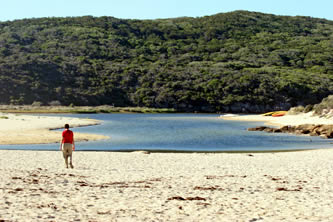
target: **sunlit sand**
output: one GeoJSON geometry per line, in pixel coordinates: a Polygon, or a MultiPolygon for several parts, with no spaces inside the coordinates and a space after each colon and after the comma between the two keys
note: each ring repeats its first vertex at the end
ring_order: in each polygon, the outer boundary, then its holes
{"type": "MultiPolygon", "coordinates": [[[[1,197],[0,220],[19,221],[330,221],[333,217],[333,149],[272,153],[246,153],[238,154],[216,153],[207,154],[201,153],[187,153],[111,152],[85,152],[75,151],[73,155],[75,169],[66,169],[60,151],[16,151],[0,150],[0,193],[1,197]]],[[[1,119],[1,138],[5,140],[5,135],[9,137],[6,141],[26,143],[30,141],[26,137],[32,137],[35,131],[38,138],[41,130],[49,138],[49,129],[60,127],[70,119],[42,117],[14,116],[8,115],[9,119],[1,119]],[[8,125],[3,126],[6,120],[8,125]]],[[[278,120],[286,120],[282,124],[290,124],[287,116],[270,122],[276,124],[278,120]]],[[[54,134],[54,140],[59,141],[58,132],[54,134]]],[[[293,115],[294,123],[299,118],[293,115]]],[[[93,120],[87,120],[86,124],[91,124],[93,120]]],[[[81,120],[76,120],[82,125],[81,120]]],[[[253,120],[259,121],[253,116],[253,120]]]]}

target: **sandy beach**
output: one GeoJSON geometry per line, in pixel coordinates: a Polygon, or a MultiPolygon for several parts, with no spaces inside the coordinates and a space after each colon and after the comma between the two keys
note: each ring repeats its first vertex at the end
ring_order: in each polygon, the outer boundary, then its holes
{"type": "Polygon", "coordinates": [[[145,154],[141,152],[124,153],[110,152],[74,152],[74,169],[65,169],[61,153],[54,151],[0,151],[0,190],[1,196],[0,221],[332,221],[333,213],[333,150],[314,150],[301,152],[236,154],[218,153],[212,154],[194,153],[190,154],[180,153],[157,153],[145,154]]]}
{"type": "Polygon", "coordinates": [[[279,117],[266,116],[258,115],[242,115],[228,116],[230,115],[224,116],[219,117],[226,120],[243,121],[250,121],[263,122],[267,125],[280,126],[290,125],[295,126],[293,125],[310,124],[333,124],[333,118],[328,118],[316,116],[313,115],[313,111],[308,113],[304,113],[295,115],[287,115],[279,117]]]}
{"type": "MultiPolygon", "coordinates": [[[[61,151],[30,151],[0,150],[0,221],[234,221],[332,221],[333,217],[333,149],[272,153],[172,153],[118,152],[91,152],[75,151],[73,155],[74,169],[66,169],[61,151]]],[[[63,127],[64,122],[70,122],[73,126],[99,124],[95,120],[69,119],[58,117],[35,116],[4,114],[8,117],[0,120],[1,143],[28,143],[36,132],[45,134],[45,142],[59,142],[59,132],[54,133],[54,141],[50,139],[51,128],[63,127]]],[[[287,116],[274,119],[260,116],[227,117],[240,120],[266,121],[272,119],[266,124],[297,124],[307,118],[312,121],[313,117],[295,116],[287,116]]],[[[102,135],[82,135],[84,139],[93,139],[102,135]]]]}
{"type": "MultiPolygon", "coordinates": [[[[51,129],[63,128],[65,123],[69,123],[71,127],[77,127],[93,125],[100,124],[100,122],[96,120],[90,119],[75,118],[67,117],[63,117],[36,115],[30,115],[10,114],[0,113],[0,144],[36,144],[55,143],[59,143],[61,139],[61,134],[55,131],[51,131],[51,129]]],[[[107,139],[108,137],[101,135],[79,133],[75,133],[75,141],[81,141],[96,140],[107,139]]]]}

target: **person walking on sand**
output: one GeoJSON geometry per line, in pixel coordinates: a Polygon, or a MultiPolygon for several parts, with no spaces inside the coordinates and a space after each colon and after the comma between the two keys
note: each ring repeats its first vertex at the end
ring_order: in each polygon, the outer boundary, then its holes
{"type": "Polygon", "coordinates": [[[70,158],[70,167],[73,168],[74,168],[73,164],[72,163],[72,153],[75,149],[74,137],[74,133],[70,130],[69,129],[69,124],[65,124],[65,129],[62,133],[62,138],[60,146],[60,150],[62,150],[64,159],[65,159],[66,168],[68,168],[68,158],[70,158]]]}

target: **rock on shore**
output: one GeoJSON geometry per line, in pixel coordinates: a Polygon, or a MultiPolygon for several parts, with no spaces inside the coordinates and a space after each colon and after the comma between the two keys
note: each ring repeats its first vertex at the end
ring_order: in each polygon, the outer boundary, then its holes
{"type": "Polygon", "coordinates": [[[315,124],[301,124],[303,125],[293,126],[288,126],[290,125],[283,126],[279,128],[276,128],[264,126],[260,126],[252,128],[248,128],[248,131],[263,131],[273,133],[289,133],[300,134],[304,134],[312,136],[319,136],[325,138],[333,138],[333,125],[315,124]]]}

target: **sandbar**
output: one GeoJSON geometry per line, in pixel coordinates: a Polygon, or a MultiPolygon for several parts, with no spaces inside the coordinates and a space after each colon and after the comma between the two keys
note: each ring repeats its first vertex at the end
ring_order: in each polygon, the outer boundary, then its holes
{"type": "Polygon", "coordinates": [[[290,115],[288,114],[284,116],[278,117],[267,116],[259,115],[246,115],[226,116],[222,115],[219,117],[226,120],[243,121],[248,121],[265,122],[266,125],[278,126],[282,126],[289,125],[293,126],[305,124],[333,124],[333,118],[320,117],[318,116],[313,115],[313,111],[308,113],[303,113],[295,115],[290,115]]]}
{"type": "MultiPolygon", "coordinates": [[[[69,117],[54,116],[34,115],[30,115],[10,114],[2,113],[0,116],[0,145],[9,144],[38,144],[55,143],[59,143],[61,139],[61,132],[53,131],[51,129],[63,128],[65,123],[69,123],[71,127],[77,127],[93,125],[100,124],[100,122],[96,120],[92,119],[75,118],[69,117]]],[[[75,133],[75,141],[80,141],[97,140],[108,139],[108,137],[103,135],[80,133],[75,133]]],[[[71,130],[75,132],[75,128],[71,130]]]]}

